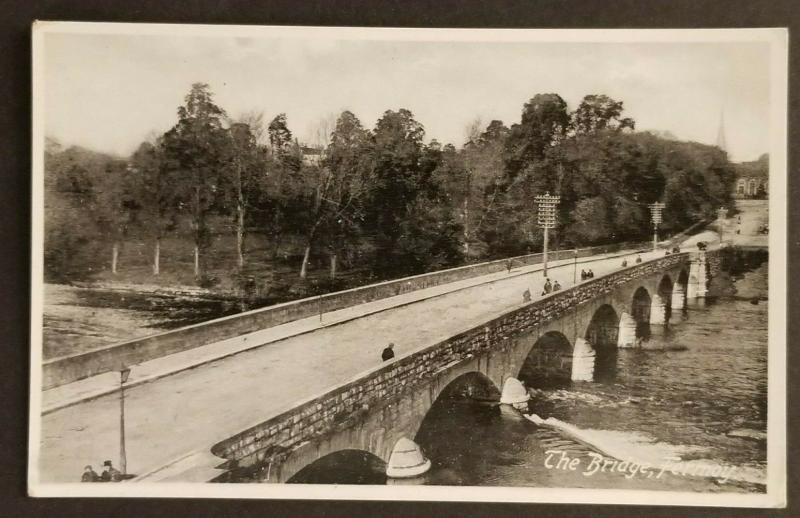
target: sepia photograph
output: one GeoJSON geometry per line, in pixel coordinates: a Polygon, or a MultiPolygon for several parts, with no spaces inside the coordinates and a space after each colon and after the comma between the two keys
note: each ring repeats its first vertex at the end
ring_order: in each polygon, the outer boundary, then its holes
{"type": "Polygon", "coordinates": [[[33,27],[31,365],[28,491],[32,496],[185,497],[533,502],[779,507],[786,504],[786,203],[787,29],[534,30],[358,28],[36,22],[33,27]]]}

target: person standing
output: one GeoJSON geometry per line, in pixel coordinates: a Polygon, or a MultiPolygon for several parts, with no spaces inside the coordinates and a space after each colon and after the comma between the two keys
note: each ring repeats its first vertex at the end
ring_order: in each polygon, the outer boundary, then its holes
{"type": "Polygon", "coordinates": [[[531,301],[531,293],[529,289],[526,289],[523,293],[523,302],[526,303],[531,301]]]}
{"type": "Polygon", "coordinates": [[[88,465],[84,467],[84,471],[81,478],[81,482],[99,482],[100,477],[93,469],[92,465],[88,465]]]}
{"type": "Polygon", "coordinates": [[[393,359],[395,355],[393,351],[394,345],[394,343],[389,343],[387,347],[382,351],[382,361],[387,361],[393,359]]]}
{"type": "Polygon", "coordinates": [[[549,278],[548,277],[544,285],[544,294],[549,294],[552,290],[552,286],[551,282],[549,278]]]}
{"type": "Polygon", "coordinates": [[[561,286],[558,280],[556,280],[553,286],[553,291],[559,291],[561,290],[561,286]]]}

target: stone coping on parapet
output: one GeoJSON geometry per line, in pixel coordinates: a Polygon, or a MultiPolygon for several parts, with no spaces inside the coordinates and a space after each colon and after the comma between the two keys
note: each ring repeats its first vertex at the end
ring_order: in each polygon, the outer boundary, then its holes
{"type": "MultiPolygon", "coordinates": [[[[134,366],[124,388],[128,389],[247,351],[279,342],[293,337],[342,324],[360,318],[464,290],[469,289],[542,270],[540,263],[514,269],[510,275],[499,272],[448,283],[340,309],[333,313],[350,313],[360,306],[374,305],[379,307],[352,315],[319,323],[316,316],[290,322],[258,331],[155,358],[134,366]],[[496,279],[484,280],[488,275],[497,275],[496,279]],[[409,297],[408,301],[396,301],[401,297],[409,297]],[[452,287],[460,282],[464,285],[452,287]]],[[[48,389],[43,391],[42,415],[120,391],[119,377],[116,372],[107,372],[48,389]]],[[[615,257],[620,257],[636,253],[638,250],[626,250],[599,256],[590,256],[578,260],[579,265],[615,257]]],[[[551,261],[550,266],[560,266],[572,264],[574,259],[551,261]]]]}

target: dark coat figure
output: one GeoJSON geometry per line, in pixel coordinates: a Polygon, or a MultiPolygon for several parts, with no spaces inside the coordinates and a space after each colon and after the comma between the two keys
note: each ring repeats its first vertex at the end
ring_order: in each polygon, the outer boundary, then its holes
{"type": "Polygon", "coordinates": [[[553,292],[561,290],[561,286],[557,279],[553,286],[553,292]]]}
{"type": "Polygon", "coordinates": [[[581,272],[581,279],[582,281],[587,279],[587,275],[586,271],[582,269],[581,272]]]}
{"type": "Polygon", "coordinates": [[[382,352],[382,353],[381,357],[383,361],[387,361],[394,358],[395,355],[393,351],[394,344],[390,343],[382,352]]]}
{"type": "Polygon", "coordinates": [[[552,285],[550,279],[548,278],[545,283],[543,289],[543,290],[545,294],[549,294],[552,290],[552,285]]]}
{"type": "Polygon", "coordinates": [[[523,293],[523,302],[530,302],[531,300],[531,293],[529,289],[526,289],[523,293]]]}
{"type": "Polygon", "coordinates": [[[512,269],[512,261],[508,260],[507,262],[506,260],[506,268],[509,275],[512,269]]]}
{"type": "Polygon", "coordinates": [[[594,274],[592,270],[590,268],[589,271],[587,273],[587,277],[591,279],[592,278],[594,277],[594,274]]]}
{"type": "Polygon", "coordinates": [[[641,256],[637,256],[636,261],[635,261],[637,264],[642,262],[641,256]]]}
{"type": "Polygon", "coordinates": [[[622,261],[622,267],[627,267],[628,265],[627,261],[626,259],[622,261]]]}
{"type": "Polygon", "coordinates": [[[93,469],[91,465],[86,465],[84,471],[81,478],[81,482],[99,482],[100,477],[93,469]]]}
{"type": "Polygon", "coordinates": [[[104,465],[104,470],[100,478],[102,482],[120,482],[122,479],[122,475],[120,471],[113,467],[111,460],[106,460],[103,465],[104,465]]]}

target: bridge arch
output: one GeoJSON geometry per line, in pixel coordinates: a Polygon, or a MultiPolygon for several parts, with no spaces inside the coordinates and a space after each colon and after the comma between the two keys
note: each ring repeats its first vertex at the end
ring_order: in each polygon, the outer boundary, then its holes
{"type": "Polygon", "coordinates": [[[631,305],[631,314],[636,324],[636,338],[645,338],[649,336],[649,330],[651,307],[651,299],[650,294],[646,288],[640,286],[634,293],[631,305]]]}
{"type": "Polygon", "coordinates": [[[596,310],[584,334],[585,339],[595,352],[595,358],[593,376],[594,381],[603,381],[613,379],[616,373],[617,346],[620,318],[611,304],[604,304],[596,310]]]}
{"type": "Polygon", "coordinates": [[[517,378],[522,381],[529,387],[540,389],[547,388],[561,388],[569,385],[572,378],[572,361],[573,347],[569,339],[562,333],[558,331],[550,331],[540,336],[528,352],[518,374],[517,378]]]}
{"type": "Polygon", "coordinates": [[[386,462],[374,454],[363,450],[351,449],[346,449],[330,453],[312,462],[301,469],[288,479],[285,483],[322,484],[362,484],[381,485],[386,483],[386,462]]]}
{"type": "Polygon", "coordinates": [[[482,401],[498,401],[500,397],[500,389],[488,376],[480,372],[472,371],[460,375],[451,381],[441,390],[433,403],[434,406],[438,401],[464,399],[482,401]]]}

